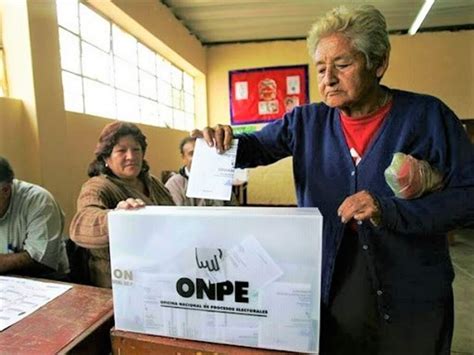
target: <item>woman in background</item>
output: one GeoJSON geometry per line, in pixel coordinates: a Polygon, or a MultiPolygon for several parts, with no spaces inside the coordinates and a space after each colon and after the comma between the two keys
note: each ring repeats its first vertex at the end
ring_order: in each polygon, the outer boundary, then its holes
{"type": "Polygon", "coordinates": [[[88,169],[89,180],[83,185],[77,203],[77,211],[71,223],[70,230],[70,238],[79,245],[89,250],[89,265],[91,283],[96,286],[103,287],[111,287],[111,279],[109,245],[107,218],[108,212],[115,209],[133,209],[142,207],[146,205],[170,205],[174,204],[167,190],[157,178],[150,174],[148,164],[144,159],[147,146],[146,138],[137,126],[131,123],[117,121],[107,125],[102,131],[94,153],[95,157],[88,169]]]}

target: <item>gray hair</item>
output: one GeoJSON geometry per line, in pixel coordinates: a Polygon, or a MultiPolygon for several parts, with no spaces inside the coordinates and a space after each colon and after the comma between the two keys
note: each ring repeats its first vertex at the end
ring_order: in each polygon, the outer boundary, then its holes
{"type": "Polygon", "coordinates": [[[351,8],[344,6],[337,7],[327,13],[314,24],[308,33],[307,44],[310,56],[313,59],[318,44],[321,39],[334,33],[341,33],[350,40],[355,49],[363,53],[366,59],[368,69],[377,68],[388,56],[390,52],[390,45],[385,18],[382,13],[373,6],[369,5],[363,5],[357,7],[351,8]]]}

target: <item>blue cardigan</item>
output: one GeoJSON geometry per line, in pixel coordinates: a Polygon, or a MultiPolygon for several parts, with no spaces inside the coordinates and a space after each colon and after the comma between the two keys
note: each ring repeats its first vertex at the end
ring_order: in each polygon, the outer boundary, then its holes
{"type": "Polygon", "coordinates": [[[337,208],[345,198],[361,190],[368,190],[380,203],[383,216],[381,226],[377,228],[367,221],[358,226],[358,231],[369,269],[373,290],[377,295],[379,310],[387,318],[409,303],[426,304],[445,299],[451,295],[451,284],[454,276],[447,246],[446,232],[454,228],[474,223],[474,147],[470,142],[460,122],[453,112],[439,100],[433,97],[396,90],[392,90],[394,105],[358,166],[354,165],[341,128],[338,110],[321,103],[297,107],[281,119],[267,125],[260,132],[239,135],[237,166],[243,168],[269,164],[288,156],[293,156],[293,171],[298,203],[299,207],[318,207],[324,217],[323,238],[322,302],[327,305],[337,252],[343,236],[345,226],[337,215],[337,208]],[[402,152],[427,161],[444,175],[445,185],[444,189],[413,200],[397,199],[384,179],[384,171],[390,164],[394,152],[402,152]]]}

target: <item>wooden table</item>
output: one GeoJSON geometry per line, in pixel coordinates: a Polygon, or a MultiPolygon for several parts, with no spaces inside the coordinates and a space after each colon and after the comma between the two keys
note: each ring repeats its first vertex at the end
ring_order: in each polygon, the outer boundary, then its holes
{"type": "Polygon", "coordinates": [[[111,332],[112,348],[113,354],[140,355],[152,354],[169,355],[249,355],[287,355],[296,353],[285,352],[226,345],[187,340],[165,337],[142,334],[117,330],[113,328],[111,332]]]}
{"type": "Polygon", "coordinates": [[[106,354],[110,352],[110,340],[109,333],[113,323],[112,290],[74,284],[72,288],[17,323],[0,333],[0,354],[100,354],[106,354]]]}

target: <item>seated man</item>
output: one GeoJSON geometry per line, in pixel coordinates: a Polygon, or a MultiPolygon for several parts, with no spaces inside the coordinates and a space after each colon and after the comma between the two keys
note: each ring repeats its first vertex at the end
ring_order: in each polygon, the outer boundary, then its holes
{"type": "Polygon", "coordinates": [[[62,232],[64,225],[64,214],[50,193],[41,187],[14,178],[14,173],[8,161],[0,156],[0,274],[17,274],[61,280],[65,280],[69,270],[69,266],[62,232]]]}
{"type": "Polygon", "coordinates": [[[228,201],[212,200],[208,199],[190,198],[186,197],[186,192],[188,184],[188,178],[190,173],[192,162],[196,138],[190,137],[186,137],[181,142],[179,147],[184,166],[180,169],[178,174],[175,173],[166,181],[165,186],[169,191],[175,204],[178,206],[221,206],[236,205],[237,203],[234,195],[232,195],[232,200],[228,201]]]}

